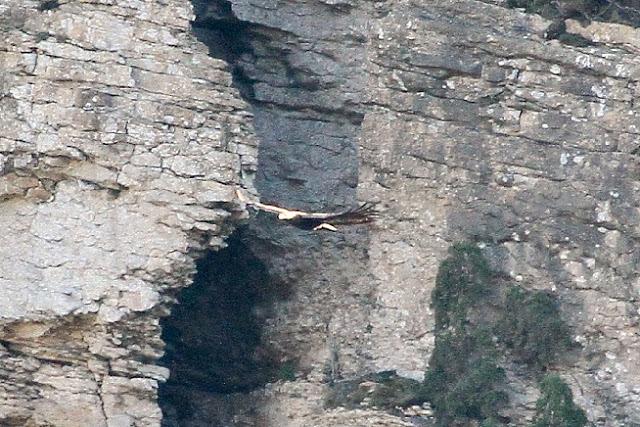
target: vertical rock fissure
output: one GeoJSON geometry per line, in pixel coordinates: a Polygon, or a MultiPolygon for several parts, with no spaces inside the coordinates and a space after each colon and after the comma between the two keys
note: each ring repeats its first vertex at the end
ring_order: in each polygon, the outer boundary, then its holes
{"type": "MultiPolygon", "coordinates": [[[[201,262],[194,285],[183,293],[180,303],[163,326],[168,348],[166,360],[173,376],[160,392],[166,425],[193,425],[200,418],[224,425],[240,414],[251,416],[260,411],[261,399],[246,398],[246,393],[267,382],[283,379],[318,377],[329,356],[340,349],[350,355],[340,355],[342,365],[349,371],[357,370],[359,349],[350,349],[364,344],[346,333],[361,335],[358,328],[367,326],[363,318],[370,284],[357,284],[366,274],[368,235],[366,228],[356,226],[332,235],[304,231],[282,224],[268,216],[258,215],[249,220],[239,237],[231,238],[228,250],[207,255],[201,262]],[[229,298],[246,285],[236,282],[236,290],[221,286],[230,270],[216,270],[215,263],[226,264],[240,278],[251,277],[257,264],[270,273],[258,281],[267,283],[277,277],[279,291],[265,299],[285,302],[272,305],[268,311],[248,294],[236,295],[235,306],[225,310],[217,308],[229,318],[208,312],[206,320],[197,314],[210,305],[212,292],[222,299],[229,298]],[[234,335],[239,347],[201,336],[212,318],[228,323],[225,333],[234,335]],[[255,321],[248,330],[232,321],[239,312],[255,321]],[[359,323],[358,327],[344,328],[335,320],[346,317],[359,323]],[[201,281],[204,274],[213,285],[205,291],[201,281]],[[256,254],[252,262],[247,262],[246,253],[256,254]],[[186,303],[184,295],[193,295],[194,301],[186,303]],[[257,309],[261,317],[251,317],[257,309]]],[[[210,56],[226,61],[233,78],[233,84],[251,108],[254,132],[259,142],[255,187],[262,201],[293,208],[324,211],[355,205],[359,171],[357,143],[364,114],[361,96],[367,78],[362,67],[365,54],[364,18],[349,7],[322,3],[266,8],[232,0],[192,0],[196,17],[192,25],[195,36],[208,47],[210,56]]]]}
{"type": "MultiPolygon", "coordinates": [[[[254,113],[253,127],[260,142],[256,186],[262,197],[281,204],[294,205],[300,208],[330,208],[349,205],[354,202],[358,173],[358,159],[355,141],[358,135],[363,115],[359,93],[364,85],[364,77],[355,64],[364,51],[362,43],[341,43],[339,29],[325,29],[328,23],[347,26],[343,20],[327,21],[326,10],[303,14],[316,17],[312,22],[296,16],[285,8],[260,13],[251,6],[241,2],[192,0],[196,16],[193,26],[196,37],[208,46],[210,55],[226,61],[234,78],[234,84],[254,113]],[[339,55],[351,54],[350,62],[339,55]],[[292,16],[275,16],[284,13],[292,16]]],[[[331,14],[343,14],[346,18],[348,12],[331,10],[331,14]]],[[[353,37],[343,27],[344,37],[353,37]]]]}

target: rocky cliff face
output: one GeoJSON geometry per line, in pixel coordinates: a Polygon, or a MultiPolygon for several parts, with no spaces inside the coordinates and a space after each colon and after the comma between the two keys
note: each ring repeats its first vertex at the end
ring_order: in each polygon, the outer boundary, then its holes
{"type": "MultiPolygon", "coordinates": [[[[637,31],[627,27],[595,23],[585,28],[570,21],[569,29],[597,43],[589,48],[575,48],[539,39],[548,24],[535,17],[475,2],[432,3],[420,6],[412,2],[397,7],[375,24],[379,37],[370,57],[373,79],[370,109],[362,125],[362,196],[382,198],[389,206],[385,230],[375,233],[370,249],[373,270],[382,283],[380,298],[406,291],[397,308],[405,309],[407,325],[427,302],[435,267],[444,247],[460,239],[476,238],[493,259],[494,267],[528,288],[549,290],[559,295],[563,313],[583,347],[577,361],[557,368],[573,386],[579,402],[588,411],[591,420],[604,425],[633,425],[638,423],[637,329],[638,251],[636,247],[638,216],[638,110],[633,106],[638,90],[637,31]]],[[[402,349],[417,340],[403,339],[402,349]]],[[[429,352],[426,339],[419,350],[429,352]]]]}
{"type": "Polygon", "coordinates": [[[0,26],[3,33],[0,111],[0,223],[2,227],[0,246],[0,349],[1,353],[0,416],[1,425],[61,425],[90,426],[159,425],[162,414],[156,402],[157,384],[170,374],[156,363],[163,351],[158,318],[166,312],[178,288],[188,285],[194,272],[194,260],[204,248],[219,248],[243,211],[234,201],[234,188],[253,174],[257,156],[248,108],[239,98],[223,62],[211,58],[190,32],[191,7],[184,2],[44,2],[3,1],[0,5],[0,26]]]}
{"type": "MultiPolygon", "coordinates": [[[[217,250],[245,213],[234,200],[234,186],[255,187],[262,200],[291,207],[324,210],[353,204],[358,199],[380,201],[381,219],[372,227],[356,226],[337,234],[303,232],[259,215],[243,223],[242,245],[263,263],[271,280],[293,292],[257,314],[262,324],[262,346],[295,365],[295,379],[244,394],[223,395],[184,383],[172,387],[196,403],[193,413],[170,415],[177,425],[235,424],[240,425],[414,425],[427,419],[372,410],[324,409],[323,396],[331,382],[387,369],[420,380],[433,347],[433,316],[429,301],[438,266],[452,242],[476,240],[496,269],[524,287],[555,292],[580,350],[553,368],[565,378],[592,422],[605,426],[640,424],[640,375],[638,371],[638,251],[640,121],[635,103],[639,90],[638,31],[625,25],[568,21],[567,30],[591,42],[580,48],[543,38],[550,21],[487,1],[193,1],[140,2],[136,1],[4,2],[0,6],[0,24],[9,41],[0,51],[3,58],[0,151],[1,290],[2,348],[0,415],[3,425],[159,425],[161,413],[156,401],[158,383],[170,374],[156,362],[163,350],[158,319],[167,314],[178,288],[189,284],[205,248],[217,250]]],[[[537,397],[535,381],[511,367],[511,403],[504,413],[513,425],[526,425],[537,397]]]]}

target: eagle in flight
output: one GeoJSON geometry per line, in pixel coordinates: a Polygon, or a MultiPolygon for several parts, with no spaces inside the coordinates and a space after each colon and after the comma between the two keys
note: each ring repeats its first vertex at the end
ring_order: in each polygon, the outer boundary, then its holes
{"type": "Polygon", "coordinates": [[[341,211],[325,213],[321,212],[309,212],[287,209],[272,205],[264,204],[258,201],[251,200],[243,194],[241,190],[237,189],[236,194],[241,202],[258,210],[276,214],[279,220],[289,221],[293,225],[302,229],[338,231],[337,225],[371,223],[376,215],[375,205],[369,202],[361,204],[360,206],[341,211]]]}

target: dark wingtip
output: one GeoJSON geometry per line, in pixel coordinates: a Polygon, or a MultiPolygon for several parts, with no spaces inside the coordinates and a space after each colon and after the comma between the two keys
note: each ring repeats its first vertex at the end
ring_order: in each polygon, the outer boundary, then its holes
{"type": "Polygon", "coordinates": [[[377,203],[373,202],[364,202],[358,206],[346,212],[345,214],[358,222],[372,222],[378,216],[378,212],[376,208],[377,203]]]}
{"type": "Polygon", "coordinates": [[[366,202],[362,204],[356,209],[359,212],[365,213],[373,215],[377,215],[378,212],[376,208],[377,206],[377,202],[366,202]]]}

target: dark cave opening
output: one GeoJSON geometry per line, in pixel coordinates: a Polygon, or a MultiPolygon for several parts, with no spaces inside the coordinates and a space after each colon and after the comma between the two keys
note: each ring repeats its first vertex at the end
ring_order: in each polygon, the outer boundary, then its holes
{"type": "MultiPolygon", "coordinates": [[[[276,302],[289,298],[289,290],[270,278],[265,267],[242,241],[242,231],[237,231],[228,240],[228,247],[220,251],[207,253],[197,264],[197,272],[192,285],[182,290],[178,296],[179,303],[174,306],[171,315],[162,320],[162,338],[166,345],[166,353],[160,362],[170,369],[171,377],[159,390],[159,402],[164,414],[164,425],[172,427],[198,425],[198,413],[203,410],[194,406],[205,395],[213,399],[236,393],[245,393],[278,379],[282,379],[283,373],[291,369],[291,361],[285,360],[263,340],[263,326],[266,318],[272,314],[276,302]]],[[[208,425],[219,425],[215,422],[208,425]]],[[[220,425],[226,424],[219,420],[220,425]]]]}

